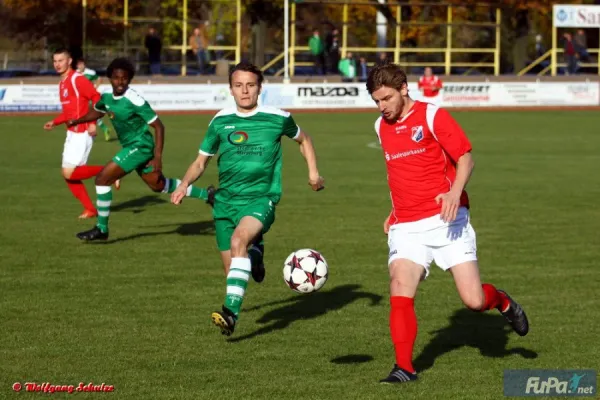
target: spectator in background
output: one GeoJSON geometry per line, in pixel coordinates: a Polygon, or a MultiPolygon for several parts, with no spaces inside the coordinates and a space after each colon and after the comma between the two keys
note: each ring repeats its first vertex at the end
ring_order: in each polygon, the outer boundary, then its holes
{"type": "Polygon", "coordinates": [[[379,58],[376,62],[376,66],[383,65],[390,63],[390,61],[387,56],[387,53],[383,52],[381,54],[380,52],[379,58]]]}
{"type": "Polygon", "coordinates": [[[314,66],[314,74],[317,75],[319,74],[319,69],[321,75],[325,75],[325,55],[324,50],[325,50],[323,41],[320,36],[319,30],[315,29],[308,43],[310,53],[313,60],[314,66]]]}
{"type": "Polygon", "coordinates": [[[441,89],[443,88],[443,84],[442,80],[432,73],[432,69],[430,67],[426,67],[424,71],[424,75],[419,79],[418,84],[419,89],[423,95],[424,101],[437,105],[439,105],[440,96],[439,95],[441,89]]]}
{"type": "MultiPolygon", "coordinates": [[[[225,36],[219,30],[216,34],[215,40],[215,44],[218,46],[222,46],[226,45],[225,40],[225,36]]],[[[215,53],[215,57],[218,61],[223,59],[223,50],[216,50],[215,53]]]]}
{"type": "MultiPolygon", "coordinates": [[[[543,41],[542,35],[538,34],[535,38],[535,55],[534,59],[537,59],[543,56],[547,51],[547,49],[544,44],[543,41]]],[[[542,69],[547,67],[549,65],[549,61],[547,59],[543,61],[541,61],[539,65],[542,69]]]]}
{"type": "Polygon", "coordinates": [[[360,57],[359,62],[358,73],[359,81],[362,82],[366,82],[368,77],[368,67],[367,62],[365,57],[360,57]]]}
{"type": "Polygon", "coordinates": [[[577,60],[578,54],[576,50],[575,45],[573,42],[571,33],[566,32],[563,36],[564,38],[564,53],[565,61],[567,65],[567,74],[575,74],[577,70],[577,60]]]}
{"type": "Polygon", "coordinates": [[[353,57],[353,53],[348,51],[345,58],[339,61],[338,68],[342,76],[342,82],[353,82],[356,76],[356,63],[353,57]]]}
{"type": "Polygon", "coordinates": [[[200,76],[206,72],[207,62],[207,57],[208,39],[204,23],[201,27],[195,28],[192,34],[189,39],[189,44],[197,62],[200,76]]]}
{"type": "Polygon", "coordinates": [[[150,67],[150,73],[153,75],[157,75],[161,73],[161,59],[162,43],[156,31],[153,27],[150,27],[147,34],[145,38],[145,46],[148,52],[148,59],[150,67]]]}
{"type": "Polygon", "coordinates": [[[587,43],[587,38],[585,33],[583,29],[578,29],[574,39],[576,50],[579,55],[580,61],[587,62],[589,59],[589,55],[587,43]]]}
{"type": "Polygon", "coordinates": [[[540,57],[546,53],[546,49],[543,43],[542,36],[543,35],[537,34],[535,38],[535,57],[536,59],[540,57]]]}
{"type": "Polygon", "coordinates": [[[339,33],[337,28],[332,28],[331,32],[329,32],[326,38],[325,43],[325,49],[327,60],[327,68],[331,73],[338,74],[338,66],[340,59],[339,33]]]}

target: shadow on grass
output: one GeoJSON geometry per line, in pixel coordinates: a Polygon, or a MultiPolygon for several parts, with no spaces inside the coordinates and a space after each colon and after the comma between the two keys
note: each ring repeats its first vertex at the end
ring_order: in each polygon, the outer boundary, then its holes
{"type": "Polygon", "coordinates": [[[266,325],[251,333],[227,340],[230,342],[237,342],[249,339],[276,331],[286,329],[292,322],[320,317],[330,312],[337,311],[358,300],[365,299],[370,300],[373,307],[381,303],[382,296],[372,293],[360,291],[361,285],[349,284],[347,285],[337,286],[330,290],[325,290],[309,294],[298,294],[284,300],[269,303],[242,310],[245,312],[259,310],[266,307],[281,306],[273,310],[269,311],[257,320],[257,323],[266,325]]]}
{"type": "Polygon", "coordinates": [[[419,372],[429,369],[434,365],[436,359],[452,351],[465,347],[471,347],[479,350],[482,356],[493,358],[501,358],[516,354],[528,359],[535,359],[539,355],[535,351],[521,347],[507,348],[510,334],[516,335],[500,314],[494,312],[478,313],[464,308],[456,311],[450,318],[448,326],[433,332],[435,335],[413,362],[413,366],[419,372]]]}
{"type": "Polygon", "coordinates": [[[215,231],[213,219],[206,221],[201,221],[192,223],[174,224],[169,224],[150,226],[152,228],[165,228],[172,227],[172,229],[164,231],[144,232],[137,233],[129,236],[119,237],[105,241],[101,241],[89,242],[89,244],[94,244],[103,245],[149,237],[177,234],[182,236],[205,235],[214,235],[215,231]]]}
{"type": "Polygon", "coordinates": [[[167,203],[167,201],[164,194],[161,198],[161,196],[153,195],[147,195],[142,197],[111,205],[110,212],[130,211],[136,213],[140,213],[144,211],[144,207],[152,206],[167,203]]]}
{"type": "Polygon", "coordinates": [[[331,360],[332,363],[339,364],[358,364],[372,361],[374,359],[373,356],[364,354],[351,354],[349,355],[337,357],[331,360]]]}

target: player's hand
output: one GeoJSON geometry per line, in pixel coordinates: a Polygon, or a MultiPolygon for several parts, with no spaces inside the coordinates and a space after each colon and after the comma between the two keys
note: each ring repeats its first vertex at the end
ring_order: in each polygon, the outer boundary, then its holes
{"type": "Polygon", "coordinates": [[[97,134],[97,128],[96,124],[92,124],[88,125],[88,130],[87,128],[88,133],[91,137],[95,137],[97,134]]]}
{"type": "Polygon", "coordinates": [[[318,173],[313,176],[309,176],[309,184],[314,191],[319,191],[324,189],[324,179],[325,178],[321,177],[318,173]]]}
{"type": "Polygon", "coordinates": [[[48,131],[53,129],[55,126],[53,121],[50,121],[44,124],[44,130],[48,130],[48,131]]]}
{"type": "Polygon", "coordinates": [[[456,218],[458,210],[460,203],[460,198],[462,193],[453,191],[449,191],[449,192],[436,196],[435,200],[437,204],[442,204],[442,207],[440,215],[442,220],[447,223],[454,221],[456,218]]]}
{"type": "Polygon", "coordinates": [[[183,183],[181,183],[171,195],[171,200],[172,204],[178,205],[180,204],[187,193],[187,185],[183,183]]]}
{"type": "Polygon", "coordinates": [[[383,230],[386,235],[389,233],[390,224],[389,223],[389,216],[385,218],[383,225],[383,230]]]}
{"type": "Polygon", "coordinates": [[[153,159],[148,162],[147,166],[153,168],[153,172],[158,172],[162,171],[162,161],[161,157],[159,157],[155,156],[153,159]]]}

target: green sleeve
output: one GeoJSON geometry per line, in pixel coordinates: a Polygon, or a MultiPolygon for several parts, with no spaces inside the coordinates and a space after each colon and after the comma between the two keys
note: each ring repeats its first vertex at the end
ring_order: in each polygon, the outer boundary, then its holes
{"type": "Polygon", "coordinates": [[[87,77],[86,78],[92,82],[96,81],[97,79],[98,81],[98,75],[96,74],[87,74],[83,76],[87,77]]]}
{"type": "Polygon", "coordinates": [[[139,106],[134,104],[136,112],[140,117],[142,117],[147,124],[150,124],[155,121],[158,117],[156,113],[152,108],[147,101],[146,102],[145,100],[143,104],[139,106]]]}
{"type": "Polygon", "coordinates": [[[201,144],[199,149],[199,153],[204,154],[210,156],[214,156],[218,152],[219,146],[219,138],[217,130],[215,123],[211,121],[205,136],[201,144]]]}
{"type": "Polygon", "coordinates": [[[100,100],[93,106],[95,110],[103,113],[107,113],[108,109],[107,111],[106,106],[103,99],[103,96],[101,96],[100,100]]]}
{"type": "Polygon", "coordinates": [[[300,129],[298,125],[296,123],[290,113],[288,116],[284,118],[283,127],[283,134],[288,137],[294,139],[296,139],[300,133],[300,129]]]}

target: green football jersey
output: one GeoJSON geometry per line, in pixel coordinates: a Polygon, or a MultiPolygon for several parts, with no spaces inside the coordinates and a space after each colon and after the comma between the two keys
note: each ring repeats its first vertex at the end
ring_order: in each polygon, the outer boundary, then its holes
{"type": "Polygon", "coordinates": [[[85,68],[82,74],[89,80],[94,83],[97,79],[98,81],[98,76],[95,70],[89,69],[90,68],[85,68]]]}
{"type": "Polygon", "coordinates": [[[115,96],[110,92],[106,92],[101,95],[101,99],[93,106],[97,111],[108,114],[122,146],[135,146],[154,147],[154,139],[148,126],[158,118],[158,116],[145,99],[129,87],[123,96],[115,96]]]}
{"type": "Polygon", "coordinates": [[[234,109],[225,109],[216,114],[210,123],[204,139],[200,147],[200,153],[211,156],[219,153],[218,161],[219,177],[219,189],[215,196],[216,200],[231,203],[244,203],[251,199],[259,197],[267,197],[276,204],[280,201],[282,189],[281,182],[282,158],[281,139],[283,135],[295,139],[300,133],[300,129],[289,113],[276,108],[260,106],[252,112],[246,114],[238,112],[234,109]]]}

